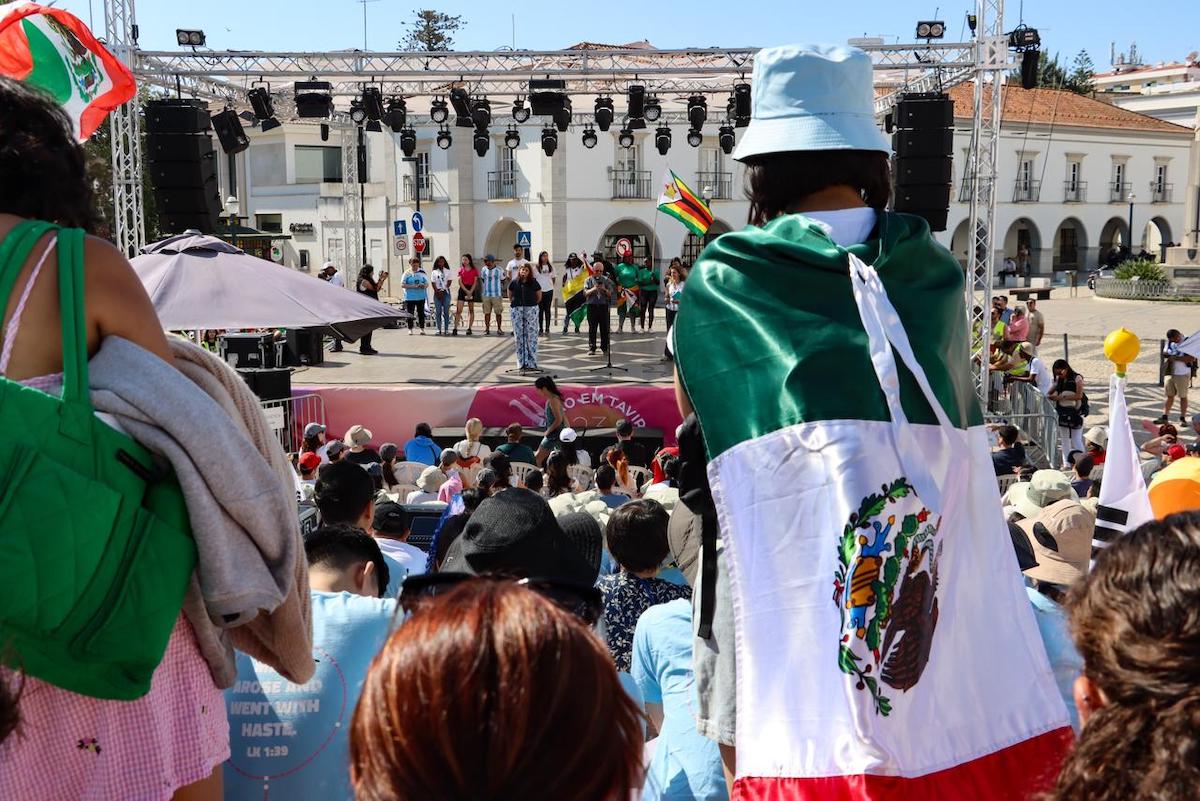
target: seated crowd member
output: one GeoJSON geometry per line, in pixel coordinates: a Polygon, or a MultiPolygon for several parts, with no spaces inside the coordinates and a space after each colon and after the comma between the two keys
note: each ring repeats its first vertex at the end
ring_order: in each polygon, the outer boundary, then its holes
{"type": "Polygon", "coordinates": [[[373,435],[371,431],[360,425],[354,425],[346,433],[343,441],[348,450],[343,458],[347,461],[366,467],[371,464],[378,464],[381,460],[379,452],[375,448],[368,447],[373,435]]]}
{"type": "Polygon", "coordinates": [[[1071,483],[1072,489],[1081,497],[1087,496],[1091,488],[1093,481],[1090,476],[1095,467],[1093,456],[1081,454],[1075,458],[1073,463],[1074,479],[1071,483]]]}
{"type": "Polygon", "coordinates": [[[669,517],[661,505],[653,501],[639,500],[629,502],[614,511],[609,520],[605,536],[608,551],[620,569],[618,573],[601,577],[598,585],[603,597],[607,642],[618,670],[627,673],[630,669],[634,630],[641,615],[650,607],[680,598],[690,599],[692,589],[658,578],[661,567],[669,552],[667,533],[669,517]]]}
{"type": "Polygon", "coordinates": [[[615,470],[611,465],[603,464],[595,473],[596,488],[600,494],[600,499],[611,508],[615,509],[632,500],[628,495],[614,492],[617,475],[615,470]]]}
{"type": "Polygon", "coordinates": [[[321,460],[318,454],[312,451],[301,453],[297,461],[301,487],[299,500],[303,502],[311,500],[315,491],[316,471],[321,465],[321,460]]]}
{"type": "Polygon", "coordinates": [[[394,473],[394,469],[399,452],[398,446],[394,443],[389,442],[381,446],[379,450],[380,458],[380,470],[383,486],[383,488],[390,491],[398,482],[394,473]]]}
{"type": "Polygon", "coordinates": [[[391,579],[385,586],[384,597],[393,598],[398,594],[400,586],[407,577],[424,573],[427,559],[425,552],[407,542],[410,531],[411,519],[409,515],[401,505],[389,500],[375,505],[372,524],[372,533],[391,569],[391,579]],[[396,570],[393,565],[399,565],[400,569],[396,570]]]}
{"type": "Polygon", "coordinates": [[[396,609],[396,600],[380,597],[389,579],[389,569],[376,541],[359,529],[348,525],[325,526],[312,533],[304,544],[308,559],[316,675],[304,685],[293,684],[265,665],[239,652],[237,656],[237,682],[224,694],[231,730],[231,757],[224,767],[225,801],[260,801],[265,797],[304,801],[350,801],[352,794],[347,767],[349,745],[348,722],[369,666],[387,637],[396,609]]]}
{"type": "Polygon", "coordinates": [[[496,451],[505,454],[513,462],[535,464],[535,452],[529,446],[522,444],[523,428],[519,423],[512,423],[505,428],[507,441],[497,447],[496,451]]]}
{"type": "Polygon", "coordinates": [[[414,437],[406,442],[404,446],[405,461],[431,465],[437,464],[442,450],[432,438],[432,429],[428,423],[422,422],[415,427],[414,437]]]}
{"type": "MultiPolygon", "coordinates": [[[[490,487],[492,494],[511,487],[512,468],[510,459],[507,455],[498,452],[490,455],[485,461],[486,466],[494,473],[495,477],[490,487]]],[[[482,472],[479,480],[482,480],[482,472]]]]}
{"type": "Polygon", "coordinates": [[[1085,452],[1092,458],[1095,465],[1104,465],[1106,456],[1106,449],[1108,438],[1108,433],[1106,428],[1101,426],[1094,426],[1087,431],[1084,435],[1085,452]]]}
{"type": "Polygon", "coordinates": [[[417,490],[410,492],[404,502],[410,504],[415,504],[431,502],[438,502],[438,493],[443,484],[449,479],[439,466],[431,465],[423,470],[417,480],[417,490]]]}
{"type": "Polygon", "coordinates": [[[1000,449],[992,453],[992,460],[996,476],[1011,476],[1027,463],[1025,448],[1019,439],[1020,431],[1013,425],[1004,425],[999,428],[997,432],[1000,449]]]}
{"type": "Polygon", "coordinates": [[[465,488],[471,486],[470,479],[459,465],[459,455],[456,449],[444,449],[441,454],[439,461],[439,469],[446,477],[446,481],[439,487],[437,500],[448,503],[465,488]]]}
{"type": "Polygon", "coordinates": [[[607,447],[601,455],[601,462],[608,461],[609,451],[616,449],[622,451],[630,465],[645,468],[649,466],[648,454],[645,447],[634,440],[635,427],[627,419],[620,419],[616,425],[617,442],[607,447]]]}
{"type": "Polygon", "coordinates": [[[454,445],[454,449],[458,454],[460,467],[472,469],[491,453],[490,447],[480,442],[480,438],[484,427],[482,421],[478,418],[470,418],[464,426],[465,438],[454,445]]]}
{"type": "MultiPolygon", "coordinates": [[[[375,490],[372,478],[362,467],[349,462],[341,462],[323,467],[319,472],[314,497],[322,522],[325,526],[342,524],[351,526],[371,534],[375,515],[375,490]]],[[[390,573],[402,577],[408,573],[405,565],[386,553],[384,557],[390,573]]]]}

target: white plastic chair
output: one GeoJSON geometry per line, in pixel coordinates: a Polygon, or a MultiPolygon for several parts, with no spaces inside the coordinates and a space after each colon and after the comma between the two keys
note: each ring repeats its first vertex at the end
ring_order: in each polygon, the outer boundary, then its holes
{"type": "Polygon", "coordinates": [[[997,476],[997,484],[1002,498],[1004,497],[1010,487],[1020,481],[1021,477],[1017,474],[1013,474],[997,476]]]}
{"type": "Polygon", "coordinates": [[[568,475],[578,484],[580,491],[586,490],[591,488],[593,479],[593,474],[591,470],[580,465],[572,465],[567,468],[568,475]]]}
{"type": "Polygon", "coordinates": [[[429,466],[418,462],[406,462],[394,463],[393,473],[398,483],[416,485],[422,471],[429,466]]]}
{"type": "Polygon", "coordinates": [[[512,479],[517,483],[523,486],[528,476],[534,473],[539,472],[539,468],[532,464],[524,462],[515,462],[511,463],[512,475],[512,479]]]}

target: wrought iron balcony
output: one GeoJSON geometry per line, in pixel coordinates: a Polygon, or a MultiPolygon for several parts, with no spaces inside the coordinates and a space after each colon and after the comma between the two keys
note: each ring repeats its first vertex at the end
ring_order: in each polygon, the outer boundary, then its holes
{"type": "Polygon", "coordinates": [[[612,199],[649,199],[651,188],[651,175],[649,171],[631,170],[613,170],[611,174],[612,184],[612,199]]]}

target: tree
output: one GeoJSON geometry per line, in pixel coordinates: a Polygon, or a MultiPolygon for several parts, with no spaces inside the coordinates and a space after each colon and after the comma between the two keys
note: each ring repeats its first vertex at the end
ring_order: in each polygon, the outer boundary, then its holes
{"type": "Polygon", "coordinates": [[[405,36],[399,43],[400,49],[406,51],[447,51],[452,49],[454,43],[453,34],[465,26],[461,16],[448,14],[430,9],[422,9],[413,11],[414,21],[402,23],[406,30],[405,36]]]}
{"type": "Polygon", "coordinates": [[[1094,65],[1090,56],[1086,50],[1081,50],[1074,58],[1071,72],[1068,76],[1064,88],[1082,95],[1090,95],[1093,91],[1092,77],[1095,71],[1094,65]]]}
{"type": "MultiPolygon", "coordinates": [[[[1069,73],[1059,62],[1058,53],[1052,56],[1045,51],[1039,52],[1037,84],[1036,88],[1062,89],[1083,95],[1089,95],[1093,92],[1092,79],[1094,66],[1087,52],[1081,50],[1074,59],[1069,73]]],[[[1021,71],[1018,69],[1009,74],[1009,83],[1021,84],[1021,71]]]]}
{"type": "MultiPolygon", "coordinates": [[[[84,145],[88,176],[93,180],[94,200],[100,216],[99,229],[94,233],[115,242],[115,225],[110,122],[106,119],[84,145]]],[[[140,142],[143,171],[142,193],[146,242],[154,242],[162,237],[155,198],[149,175],[145,137],[144,131],[140,142]]],[[[136,100],[144,116],[145,103],[153,97],[148,90],[142,89],[136,100]]]]}

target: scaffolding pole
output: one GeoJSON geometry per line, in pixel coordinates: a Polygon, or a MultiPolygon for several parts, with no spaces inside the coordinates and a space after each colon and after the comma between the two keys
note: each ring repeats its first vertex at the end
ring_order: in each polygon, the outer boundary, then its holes
{"type": "MultiPolygon", "coordinates": [[[[113,196],[114,207],[113,236],[117,245],[128,258],[136,256],[145,244],[145,215],[142,191],[143,180],[140,143],[139,103],[137,95],[112,112],[110,118],[113,196]]],[[[134,0],[105,0],[105,15],[107,44],[114,54],[133,71],[138,71],[137,31],[134,0]]]]}

